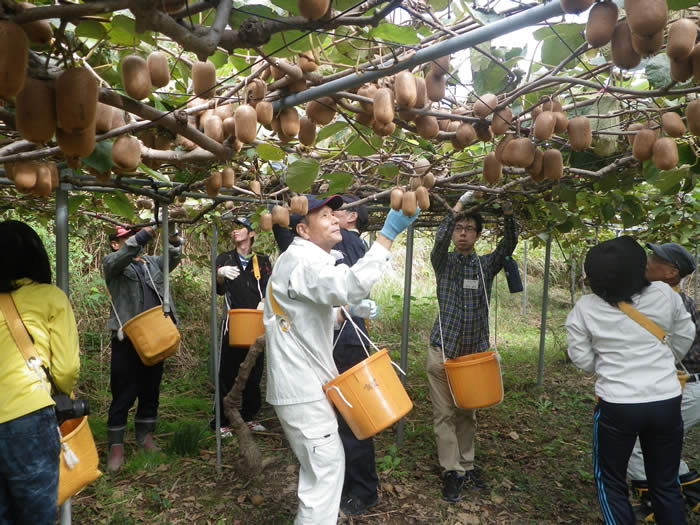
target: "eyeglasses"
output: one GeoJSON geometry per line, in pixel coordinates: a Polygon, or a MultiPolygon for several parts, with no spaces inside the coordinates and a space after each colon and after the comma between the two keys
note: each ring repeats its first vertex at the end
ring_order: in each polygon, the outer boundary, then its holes
{"type": "Polygon", "coordinates": [[[455,232],[458,233],[464,232],[469,233],[473,233],[477,231],[476,227],[472,226],[464,226],[457,225],[454,229],[455,232]]]}

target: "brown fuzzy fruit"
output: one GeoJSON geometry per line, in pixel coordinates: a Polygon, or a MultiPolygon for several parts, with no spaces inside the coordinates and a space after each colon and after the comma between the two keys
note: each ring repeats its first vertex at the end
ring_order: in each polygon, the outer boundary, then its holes
{"type": "Polygon", "coordinates": [[[222,143],[224,139],[223,120],[215,114],[211,114],[202,119],[202,128],[205,135],[210,138],[217,142],[222,143]]]}
{"type": "Polygon", "coordinates": [[[222,177],[222,187],[228,188],[232,188],[235,184],[235,171],[230,167],[228,166],[223,169],[221,173],[222,177]]]}
{"type": "Polygon", "coordinates": [[[410,191],[414,191],[419,187],[421,186],[421,181],[422,177],[412,176],[411,176],[409,180],[409,187],[410,191]]]}
{"type": "Polygon", "coordinates": [[[636,53],[643,57],[646,57],[655,54],[663,46],[664,38],[663,30],[655,34],[648,37],[646,36],[641,36],[631,33],[631,40],[632,46],[636,53]]]}
{"type": "Polygon", "coordinates": [[[289,226],[289,211],[286,207],[279,205],[274,205],[271,211],[272,223],[279,225],[285,228],[289,226]]]}
{"type": "Polygon", "coordinates": [[[444,77],[435,75],[429,72],[425,79],[427,98],[431,101],[438,102],[442,100],[445,95],[446,83],[444,77]]]}
{"type": "Polygon", "coordinates": [[[678,162],[678,151],[676,143],[672,138],[665,137],[659,139],[654,143],[652,156],[655,167],[660,170],[668,170],[674,168],[678,162]]]}
{"type": "Polygon", "coordinates": [[[516,167],[525,168],[529,166],[533,163],[535,154],[536,147],[529,138],[521,137],[508,142],[504,149],[502,157],[503,161],[503,164],[516,167]]]}
{"type": "Polygon", "coordinates": [[[56,80],[55,86],[57,126],[64,131],[77,133],[88,128],[94,128],[98,97],[98,87],[97,80],[91,72],[84,68],[72,68],[64,71],[56,80]]]}
{"type": "Polygon", "coordinates": [[[503,153],[506,147],[510,141],[514,140],[514,135],[510,134],[506,134],[499,142],[496,147],[494,151],[495,155],[499,162],[503,163],[503,153]]]}
{"type": "Polygon", "coordinates": [[[302,206],[303,206],[301,200],[306,201],[306,197],[302,196],[295,196],[290,199],[290,212],[293,214],[300,214],[301,216],[302,206]]]}
{"type": "Polygon", "coordinates": [[[74,133],[65,131],[61,128],[56,127],[56,141],[58,146],[66,157],[86,157],[90,155],[94,149],[95,145],[95,130],[94,125],[84,130],[80,130],[74,133]]]}
{"type": "Polygon", "coordinates": [[[545,179],[549,180],[558,181],[561,177],[563,173],[563,161],[561,152],[556,149],[551,149],[544,151],[542,159],[543,173],[545,179]]]}
{"type": "Polygon", "coordinates": [[[567,129],[571,146],[574,151],[583,151],[589,148],[592,143],[592,134],[590,120],[584,116],[580,116],[569,120],[567,129]]]}
{"type": "Polygon", "coordinates": [[[429,171],[431,167],[431,162],[427,159],[422,157],[417,159],[414,163],[413,168],[414,171],[417,176],[421,176],[425,174],[429,171]]]}
{"type": "Polygon", "coordinates": [[[41,197],[46,197],[50,196],[55,187],[53,184],[53,177],[50,165],[54,163],[40,162],[37,168],[36,182],[32,190],[32,193],[41,197]]]}
{"type": "Polygon", "coordinates": [[[162,88],[168,85],[170,81],[170,74],[168,61],[166,56],[163,52],[155,51],[148,55],[146,63],[148,67],[151,85],[156,88],[162,88]]]}
{"type": "Polygon", "coordinates": [[[491,126],[485,121],[477,121],[473,126],[475,130],[478,140],[486,142],[493,140],[494,135],[491,126]]]}
{"type": "Polygon", "coordinates": [[[413,191],[408,191],[403,194],[402,201],[402,205],[401,210],[404,215],[410,217],[414,215],[417,209],[417,202],[416,193],[413,191]]]}
{"type": "Polygon", "coordinates": [[[252,180],[249,184],[249,190],[258,195],[261,195],[261,187],[260,182],[256,180],[252,180]]]}
{"type": "Polygon", "coordinates": [[[700,82],[700,44],[696,44],[691,52],[689,58],[692,65],[693,76],[696,83],[700,82]]]}
{"type": "Polygon", "coordinates": [[[250,144],[254,142],[257,134],[257,115],[256,111],[252,106],[244,104],[238,107],[234,115],[235,125],[235,135],[238,140],[246,144],[250,144]]]}
{"type": "Polygon", "coordinates": [[[498,111],[493,115],[491,123],[491,127],[495,135],[501,135],[505,133],[510,127],[511,122],[513,117],[512,110],[508,107],[507,107],[498,111]]]}
{"type": "Polygon", "coordinates": [[[141,161],[141,152],[139,140],[134,137],[126,135],[120,135],[115,141],[112,147],[112,159],[115,165],[118,170],[130,173],[136,170],[141,161]]]}
{"type": "Polygon", "coordinates": [[[272,230],[273,222],[271,212],[265,211],[260,214],[260,227],[262,231],[267,232],[272,230]]]}
{"type": "Polygon", "coordinates": [[[306,116],[316,124],[323,126],[327,125],[333,121],[337,111],[337,107],[335,101],[332,97],[322,97],[317,100],[312,101],[307,104],[306,111],[306,116]]]}
{"type": "Polygon", "coordinates": [[[313,52],[311,50],[300,53],[298,60],[299,67],[303,70],[301,71],[308,73],[316,71],[318,69],[318,65],[313,52]]]}
{"type": "MultiPolygon", "coordinates": [[[[53,36],[53,31],[49,20],[41,19],[21,24],[21,28],[26,34],[30,41],[37,44],[48,44],[51,40],[53,36]]],[[[17,2],[16,5],[21,8],[21,12],[35,7],[34,5],[28,2],[17,2]]]]}
{"type": "Polygon", "coordinates": [[[21,90],[16,97],[16,105],[15,122],[17,131],[27,141],[42,143],[48,141],[53,137],[56,126],[55,98],[54,91],[50,84],[44,81],[27,77],[21,90]]]}
{"type": "Polygon", "coordinates": [[[434,60],[430,64],[430,73],[436,76],[443,77],[449,73],[449,69],[451,56],[449,55],[445,55],[434,60]]]}
{"type": "Polygon", "coordinates": [[[498,97],[494,94],[488,93],[483,95],[478,99],[475,102],[473,106],[473,112],[476,117],[483,119],[492,113],[494,109],[498,104],[498,97]]]}
{"type": "Polygon", "coordinates": [[[632,152],[634,157],[642,161],[650,159],[652,157],[654,144],[656,141],[656,133],[649,129],[642,129],[637,133],[632,146],[632,152]]]}
{"type": "Polygon", "coordinates": [[[222,185],[222,178],[221,173],[215,171],[211,173],[209,177],[205,181],[205,189],[208,196],[213,198],[217,196],[222,185]]]}
{"type": "Polygon", "coordinates": [[[391,192],[390,197],[390,204],[391,208],[397,211],[401,210],[402,206],[402,201],[404,193],[402,189],[398,188],[394,188],[391,192]]]}
{"type": "Polygon", "coordinates": [[[669,111],[670,112],[665,112],[662,116],[662,127],[665,132],[671,137],[679,137],[683,136],[686,131],[686,128],[683,122],[681,117],[677,113],[669,111]]]}
{"type": "Polygon", "coordinates": [[[666,0],[624,0],[624,7],[628,23],[631,31],[640,36],[645,36],[649,37],[663,30],[666,25],[668,17],[668,8],[666,0]]]}
{"type": "Polygon", "coordinates": [[[396,74],[394,81],[394,91],[396,102],[401,107],[411,108],[415,106],[417,95],[416,80],[413,74],[409,71],[403,71],[396,74]]]}
{"type": "Polygon", "coordinates": [[[280,121],[280,129],[283,134],[289,137],[295,137],[298,135],[300,128],[300,120],[299,115],[295,107],[289,107],[281,110],[279,115],[280,121]]]}
{"type": "Polygon", "coordinates": [[[356,114],[356,121],[360,124],[367,126],[372,126],[374,119],[372,114],[363,112],[359,112],[357,113],[356,114]]]}
{"type": "Polygon", "coordinates": [[[593,0],[561,0],[561,6],[565,13],[574,14],[580,13],[585,11],[590,8],[593,3],[593,0]]]}
{"type": "Polygon", "coordinates": [[[312,121],[306,116],[302,116],[300,120],[300,127],[298,136],[301,143],[307,146],[312,146],[316,139],[316,124],[312,121]]]}
{"type": "Polygon", "coordinates": [[[555,114],[551,111],[544,111],[536,118],[534,126],[534,135],[537,140],[543,141],[548,139],[552,136],[557,120],[555,114]]]}
{"type": "Polygon", "coordinates": [[[666,53],[670,59],[680,60],[688,57],[694,48],[697,35],[697,26],[694,20],[684,18],[675,21],[669,27],[667,40],[666,53]]]}
{"type": "Polygon", "coordinates": [[[304,17],[310,20],[317,20],[324,16],[328,10],[330,5],[330,0],[297,0],[297,4],[300,14],[304,17]]]}
{"type": "Polygon", "coordinates": [[[693,62],[690,56],[682,59],[670,59],[670,75],[672,80],[676,82],[684,82],[690,79],[693,75],[693,62]]]}
{"type": "Polygon", "coordinates": [[[382,124],[376,121],[375,120],[372,124],[373,131],[379,136],[389,136],[393,134],[395,130],[396,126],[394,122],[390,122],[387,124],[382,124]]]}
{"type": "Polygon", "coordinates": [[[141,100],[150,96],[152,87],[149,69],[146,60],[137,55],[129,55],[124,57],[121,63],[121,71],[123,86],[128,96],[137,100],[141,100]]]}
{"type": "Polygon", "coordinates": [[[420,186],[415,190],[417,205],[422,210],[428,210],[430,207],[430,202],[429,193],[426,187],[420,186]]]}
{"type": "MultiPolygon", "coordinates": [[[[228,117],[222,121],[222,125],[225,136],[235,136],[235,117],[228,117]]],[[[256,109],[257,112],[257,106],[256,109]]]]}
{"type": "MultiPolygon", "coordinates": [[[[368,84],[363,86],[358,89],[358,95],[364,97],[368,98],[372,100],[378,88],[375,84],[368,84]]],[[[370,100],[370,102],[360,102],[360,104],[366,113],[373,113],[373,104],[370,100]]]]}
{"type": "Polygon", "coordinates": [[[263,100],[266,94],[267,90],[267,85],[262,79],[256,78],[249,82],[246,88],[246,97],[247,101],[250,105],[254,106],[258,103],[263,100]]]}
{"type": "Polygon", "coordinates": [[[96,131],[99,133],[104,133],[112,129],[112,123],[114,107],[102,103],[98,103],[96,110],[96,131]]]}
{"type": "Polygon", "coordinates": [[[495,184],[501,178],[502,174],[502,165],[496,157],[495,152],[491,151],[484,157],[483,166],[483,178],[490,184],[495,184]]]}
{"type": "Polygon", "coordinates": [[[36,161],[25,161],[23,162],[19,162],[14,165],[13,171],[15,187],[19,192],[26,193],[33,189],[37,181],[37,174],[39,163],[36,161]]]}
{"type": "Polygon", "coordinates": [[[617,22],[618,12],[618,7],[613,1],[597,3],[591,8],[585,30],[585,39],[592,48],[599,48],[610,42],[617,22]]]}
{"type": "Polygon", "coordinates": [[[532,164],[526,168],[526,171],[534,181],[539,182],[544,181],[543,164],[543,152],[536,148],[534,160],[532,164]]]}
{"type": "Polygon", "coordinates": [[[18,94],[24,85],[26,71],[28,60],[28,40],[26,34],[19,25],[0,19],[0,98],[9,98],[18,94]]]}
{"type": "Polygon", "coordinates": [[[688,103],[686,110],[686,119],[688,128],[694,136],[700,136],[700,99],[696,99],[688,103]]]}
{"type": "Polygon", "coordinates": [[[428,101],[427,92],[426,82],[424,78],[420,77],[415,77],[416,89],[416,101],[414,107],[420,109],[424,108],[428,101]]]}
{"type": "Polygon", "coordinates": [[[427,189],[429,189],[433,187],[435,182],[435,177],[432,172],[429,172],[423,176],[421,180],[422,181],[422,185],[427,189]]]}
{"type": "Polygon", "coordinates": [[[563,111],[559,111],[554,113],[556,120],[554,131],[556,133],[562,133],[566,131],[568,127],[568,121],[567,116],[563,111]]]}
{"type": "Polygon", "coordinates": [[[611,41],[612,51],[612,60],[615,65],[622,69],[631,69],[637,66],[641,61],[641,57],[634,49],[632,45],[631,32],[628,24],[625,20],[616,25],[611,41]]]}
{"type": "Polygon", "coordinates": [[[373,97],[373,115],[375,121],[381,124],[387,124],[393,121],[394,115],[394,109],[393,94],[391,90],[387,88],[380,88],[375,93],[373,97]]]}
{"type": "Polygon", "coordinates": [[[439,129],[437,118],[429,115],[420,115],[416,117],[415,121],[417,133],[424,139],[429,140],[438,136],[440,130],[439,129]]]}
{"type": "Polygon", "coordinates": [[[258,122],[259,123],[265,126],[269,126],[273,119],[273,107],[271,103],[267,101],[261,101],[256,104],[255,108],[258,122]]]}
{"type": "Polygon", "coordinates": [[[476,132],[471,124],[467,122],[460,123],[455,132],[455,136],[452,140],[453,147],[460,150],[465,148],[472,144],[476,138],[476,132]]]}
{"type": "Polygon", "coordinates": [[[193,63],[192,68],[192,85],[195,95],[202,98],[212,98],[215,94],[215,86],[217,82],[216,77],[216,69],[214,64],[210,61],[202,62],[198,61],[193,63]]]}
{"type": "MultiPolygon", "coordinates": [[[[628,126],[627,131],[636,132],[647,127],[646,123],[641,123],[637,122],[632,124],[628,126]]],[[[627,139],[630,146],[632,146],[636,135],[636,133],[631,135],[627,135],[627,139]]]]}

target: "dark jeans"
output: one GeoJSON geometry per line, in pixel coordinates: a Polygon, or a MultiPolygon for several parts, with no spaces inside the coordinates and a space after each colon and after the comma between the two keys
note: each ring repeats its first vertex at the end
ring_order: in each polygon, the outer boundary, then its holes
{"type": "MultiPolygon", "coordinates": [[[[230,423],[224,414],[223,400],[233,387],[242,364],[249,352],[249,347],[232,347],[228,345],[228,332],[225,332],[222,340],[219,372],[220,392],[219,398],[221,414],[221,425],[227,427],[230,423]]],[[[261,406],[261,392],[260,385],[264,369],[264,354],[260,353],[251,371],[242,394],[240,413],[244,421],[250,421],[254,419],[261,406]]]]}
{"type": "Polygon", "coordinates": [[[631,525],[635,524],[635,517],[629,501],[626,477],[627,466],[636,438],[640,439],[656,524],[662,525],[681,525],[686,523],[685,509],[678,478],[678,471],[683,435],[683,423],[680,412],[681,396],[668,400],[635,404],[622,404],[610,403],[600,400],[594,414],[593,437],[593,458],[594,474],[600,507],[606,524],[631,525]]]}
{"type": "Polygon", "coordinates": [[[126,426],[128,413],[138,398],[138,404],[135,419],[148,422],[156,420],[159,403],[159,393],[163,370],[163,362],[150,366],[144,365],[127,337],[121,342],[115,335],[111,341],[111,364],[110,385],[112,396],[108,417],[108,428],[116,429],[126,426]]]}
{"type": "Polygon", "coordinates": [[[54,409],[50,406],[0,424],[0,525],[52,525],[56,520],[60,443],[54,409]]]}

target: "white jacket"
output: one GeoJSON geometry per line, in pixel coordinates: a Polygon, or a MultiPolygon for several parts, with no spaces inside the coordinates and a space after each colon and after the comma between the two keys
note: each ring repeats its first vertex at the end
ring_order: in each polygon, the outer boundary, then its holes
{"type": "Polygon", "coordinates": [[[695,336],[695,327],[679,295],[663,282],[654,282],[637,295],[633,296],[633,306],[667,332],[669,345],[664,345],[652,334],[617,308],[612,306],[593,294],[583,296],[568,315],[566,322],[569,356],[575,365],[588,372],[596,372],[595,394],[606,401],[614,403],[642,403],[670,399],[682,393],[676,374],[675,362],[681,360],[690,348],[695,336]]]}
{"type": "Polygon", "coordinates": [[[267,402],[273,405],[285,405],[315,401],[326,398],[321,386],[339,374],[333,360],[332,344],[333,332],[337,315],[335,307],[348,304],[357,304],[368,295],[371,288],[388,266],[390,259],[390,252],[377,243],[351,268],[345,265],[335,265],[335,258],[314,244],[296,236],[294,241],[276,262],[269,281],[263,316],[266,338],[267,402]],[[283,331],[284,319],[274,313],[270,302],[272,294],[291,324],[291,330],[283,331]]]}

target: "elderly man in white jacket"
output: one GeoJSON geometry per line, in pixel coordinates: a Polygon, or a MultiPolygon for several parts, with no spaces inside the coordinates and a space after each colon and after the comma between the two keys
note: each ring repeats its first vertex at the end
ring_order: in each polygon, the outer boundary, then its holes
{"type": "Polygon", "coordinates": [[[389,266],[391,245],[396,236],[416,219],[418,211],[411,218],[391,209],[376,241],[364,257],[352,266],[338,265],[330,249],[341,240],[339,224],[332,211],[343,205],[342,198],[337,195],[324,200],[308,196],[308,213],[295,227],[296,238],[276,262],[269,282],[264,311],[267,361],[267,402],[273,405],[292,449],[300,463],[298,488],[299,506],[294,525],[329,525],[337,522],[344,476],[344,452],[337,428],[336,414],[321,387],[338,374],[332,354],[333,331],[343,317],[339,305],[354,305],[352,314],[368,318],[372,304],[366,300],[372,286],[389,266]]]}

